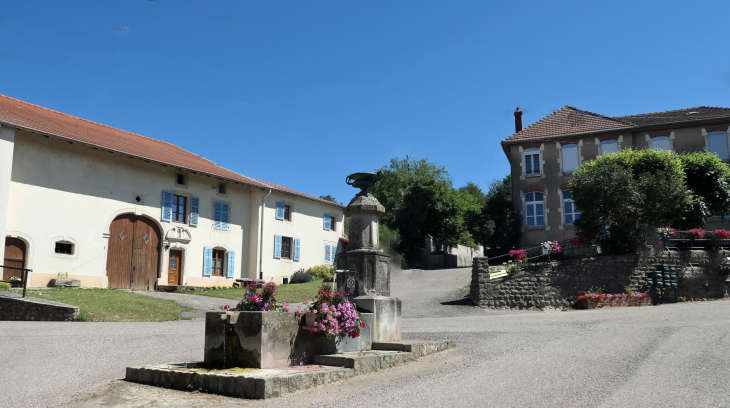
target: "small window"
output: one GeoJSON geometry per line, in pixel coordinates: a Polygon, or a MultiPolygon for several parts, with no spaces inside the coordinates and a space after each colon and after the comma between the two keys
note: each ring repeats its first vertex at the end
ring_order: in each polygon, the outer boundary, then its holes
{"type": "Polygon", "coordinates": [[[719,159],[726,161],[729,159],[728,143],[728,139],[727,132],[723,131],[717,131],[715,132],[710,132],[708,135],[708,139],[709,151],[717,155],[719,159]]]}
{"type": "Polygon", "coordinates": [[[223,272],[225,256],[225,251],[221,250],[213,249],[212,270],[212,276],[223,276],[223,272]]]}
{"type": "Polygon", "coordinates": [[[562,172],[574,172],[577,168],[579,164],[578,145],[573,144],[562,146],[561,150],[562,160],[562,172]]]}
{"type": "Polygon", "coordinates": [[[572,225],[575,220],[579,219],[582,212],[576,208],[573,202],[572,195],[569,190],[563,191],[564,215],[564,225],[572,225]]]}
{"type": "Polygon", "coordinates": [[[618,152],[618,141],[616,140],[609,140],[600,143],[600,155],[603,155],[611,153],[618,152]]]}
{"type": "Polygon", "coordinates": [[[284,220],[289,221],[291,221],[291,206],[289,205],[284,205],[284,220]]]}
{"type": "Polygon", "coordinates": [[[179,173],[178,172],[176,176],[177,184],[180,185],[185,186],[186,184],[186,178],[184,174],[179,173]]]}
{"type": "Polygon", "coordinates": [[[186,197],[183,196],[173,195],[172,204],[172,221],[177,222],[186,223],[186,197]]]}
{"type": "Polygon", "coordinates": [[[333,265],[336,261],[337,253],[337,245],[335,244],[325,243],[324,246],[325,253],[324,260],[325,263],[333,263],[333,265]]]}
{"type": "Polygon", "coordinates": [[[336,217],[334,216],[330,216],[331,221],[330,222],[330,230],[332,231],[336,231],[336,217]]]}
{"type": "Polygon", "coordinates": [[[227,188],[225,183],[219,183],[218,189],[218,193],[223,195],[227,194],[227,188]]]}
{"type": "Polygon", "coordinates": [[[74,245],[70,243],[60,242],[56,242],[55,245],[55,253],[59,254],[63,254],[72,255],[73,253],[73,249],[74,245]]]}
{"type": "Polygon", "coordinates": [[[526,207],[526,223],[527,227],[541,227],[545,225],[544,220],[544,205],[543,200],[544,196],[543,193],[537,192],[532,192],[525,195],[526,207]]]}
{"type": "Polygon", "coordinates": [[[654,149],[663,150],[668,150],[668,151],[672,150],[671,147],[671,143],[669,137],[664,136],[662,137],[656,137],[651,139],[650,144],[650,148],[654,149]]]}
{"type": "Polygon", "coordinates": [[[535,148],[536,149],[529,149],[525,150],[525,175],[537,175],[541,174],[540,165],[540,150],[535,148]]]}
{"type": "Polygon", "coordinates": [[[281,256],[281,258],[286,259],[292,259],[292,238],[290,237],[282,237],[281,256]]]}

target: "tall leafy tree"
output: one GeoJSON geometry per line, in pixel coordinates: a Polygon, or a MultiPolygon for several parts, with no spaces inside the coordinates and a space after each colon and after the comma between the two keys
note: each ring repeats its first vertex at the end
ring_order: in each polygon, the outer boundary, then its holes
{"type": "Polygon", "coordinates": [[[521,219],[514,207],[512,200],[512,185],[511,174],[500,180],[493,180],[485,197],[485,202],[479,222],[481,232],[478,236],[479,242],[487,247],[487,256],[494,256],[506,254],[511,249],[517,248],[520,244],[521,232],[521,219]]]}
{"type": "Polygon", "coordinates": [[[450,177],[444,166],[439,166],[424,159],[418,160],[410,160],[393,158],[388,166],[384,166],[380,169],[383,173],[382,179],[371,189],[371,194],[377,198],[386,209],[386,213],[381,217],[380,222],[394,229],[395,214],[401,208],[405,194],[415,183],[431,181],[442,183],[450,189],[452,184],[450,177]]]}
{"type": "Polygon", "coordinates": [[[575,222],[579,235],[594,239],[600,239],[612,252],[621,252],[633,250],[645,237],[649,227],[669,225],[680,222],[693,202],[692,194],[686,185],[681,158],[672,152],[652,149],[640,150],[627,149],[615,154],[606,155],[582,164],[574,174],[569,186],[576,206],[582,210],[581,218],[575,222]]]}
{"type": "Polygon", "coordinates": [[[484,205],[486,200],[486,196],[479,186],[469,180],[466,185],[459,188],[459,191],[469,194],[476,198],[480,204],[484,205]]]}
{"type": "Polygon", "coordinates": [[[707,152],[699,152],[681,156],[682,167],[685,174],[687,186],[692,193],[694,200],[684,216],[684,220],[679,226],[683,229],[693,228],[699,226],[703,226],[705,218],[711,216],[725,216],[730,214],[730,168],[714,154],[707,152]]]}

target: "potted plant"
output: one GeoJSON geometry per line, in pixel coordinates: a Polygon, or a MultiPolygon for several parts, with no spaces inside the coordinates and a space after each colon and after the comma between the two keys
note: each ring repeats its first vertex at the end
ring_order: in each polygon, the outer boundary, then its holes
{"type": "Polygon", "coordinates": [[[713,230],[713,235],[717,241],[718,247],[725,247],[730,246],[730,231],[723,229],[719,229],[714,231],[713,230]]]}
{"type": "Polygon", "coordinates": [[[668,227],[658,228],[657,233],[661,238],[664,247],[674,246],[675,247],[681,246],[681,240],[676,239],[677,235],[677,231],[675,229],[668,227]]]}
{"type": "Polygon", "coordinates": [[[22,280],[19,278],[15,276],[12,276],[10,279],[10,283],[12,288],[18,288],[22,287],[22,280]]]}
{"type": "MultiPolygon", "coordinates": [[[[347,293],[341,292],[333,292],[330,286],[323,283],[319,288],[317,295],[312,302],[305,302],[308,306],[308,310],[306,313],[306,327],[314,333],[324,333],[327,338],[331,340],[338,336],[341,338],[356,338],[360,336],[361,329],[366,326],[356,308],[355,304],[349,301],[347,293]]],[[[296,311],[301,313],[301,307],[296,311]]]]}
{"type": "Polygon", "coordinates": [[[703,248],[711,245],[711,239],[705,238],[706,234],[705,230],[701,228],[695,228],[685,231],[686,236],[690,239],[691,243],[691,247],[701,247],[703,248]]]}

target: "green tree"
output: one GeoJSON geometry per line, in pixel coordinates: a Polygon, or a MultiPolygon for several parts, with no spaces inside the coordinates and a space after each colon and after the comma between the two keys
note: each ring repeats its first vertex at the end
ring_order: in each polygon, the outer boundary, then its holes
{"type": "Polygon", "coordinates": [[[730,168],[714,154],[707,152],[698,152],[681,156],[683,170],[686,176],[686,184],[693,195],[694,201],[685,214],[683,222],[678,226],[683,229],[698,227],[704,225],[704,218],[711,216],[724,216],[730,213],[730,168]]]}
{"type": "Polygon", "coordinates": [[[569,185],[576,207],[582,210],[581,218],[575,222],[579,235],[592,239],[601,239],[603,244],[612,252],[621,252],[633,250],[645,237],[650,226],[670,225],[681,221],[693,202],[691,191],[687,189],[681,158],[672,152],[653,149],[639,150],[627,149],[618,153],[601,156],[595,160],[584,163],[576,171],[569,185]]]}
{"type": "Polygon", "coordinates": [[[487,255],[491,257],[506,254],[511,249],[517,248],[520,244],[521,232],[521,219],[512,202],[512,185],[511,174],[500,180],[493,180],[485,197],[485,202],[478,224],[482,230],[478,234],[478,242],[487,247],[487,255]]]}
{"type": "Polygon", "coordinates": [[[424,159],[411,161],[404,159],[392,158],[389,166],[384,166],[379,170],[383,172],[382,178],[371,190],[371,194],[377,198],[386,209],[386,213],[381,217],[380,222],[394,230],[395,215],[402,205],[404,196],[411,186],[418,182],[433,181],[441,183],[450,188],[452,184],[449,174],[443,166],[439,166],[424,159]]]}
{"type": "Polygon", "coordinates": [[[407,260],[411,260],[418,255],[419,249],[423,247],[424,238],[428,234],[446,245],[455,246],[465,237],[466,230],[461,205],[462,200],[476,200],[471,196],[452,189],[446,183],[430,180],[416,182],[407,189],[395,214],[394,226],[397,230],[400,238],[396,246],[398,252],[404,254],[407,260]]]}
{"type": "Polygon", "coordinates": [[[324,200],[329,201],[336,203],[338,203],[336,199],[332,196],[330,195],[326,195],[324,196],[320,196],[319,198],[324,200]]]}
{"type": "Polygon", "coordinates": [[[476,198],[481,205],[484,205],[486,201],[486,196],[479,186],[469,180],[466,185],[459,188],[459,191],[469,194],[476,198]]]}

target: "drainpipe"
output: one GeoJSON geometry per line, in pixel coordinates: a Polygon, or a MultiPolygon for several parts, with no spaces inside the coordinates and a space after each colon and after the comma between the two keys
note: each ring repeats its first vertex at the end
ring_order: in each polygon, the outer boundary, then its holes
{"type": "Polygon", "coordinates": [[[264,212],[265,208],[264,203],[266,198],[272,193],[272,189],[270,187],[268,194],[262,198],[261,203],[261,214],[260,212],[261,222],[260,239],[259,243],[260,247],[259,272],[259,279],[263,279],[262,260],[263,262],[263,243],[264,221],[265,221],[264,216],[264,212]]]}

